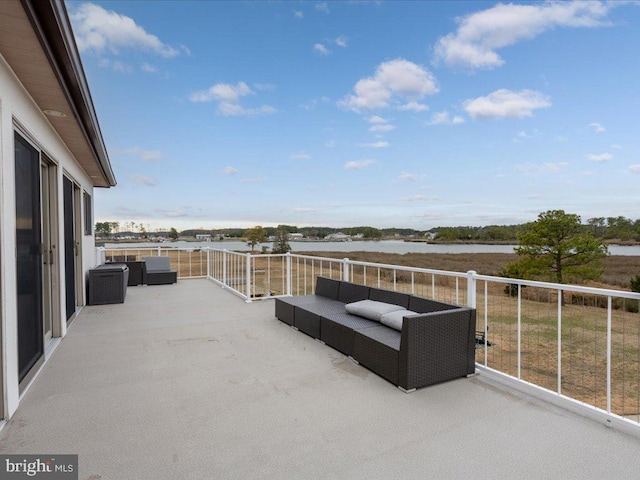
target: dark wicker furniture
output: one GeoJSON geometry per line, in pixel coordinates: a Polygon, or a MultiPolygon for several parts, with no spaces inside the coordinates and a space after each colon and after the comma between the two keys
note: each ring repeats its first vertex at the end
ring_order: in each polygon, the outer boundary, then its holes
{"type": "Polygon", "coordinates": [[[369,287],[318,276],[315,295],[276,298],[275,316],[285,323],[321,341],[352,358],[357,362],[406,391],[465,376],[475,374],[475,338],[476,310],[387,290],[369,287]],[[400,305],[418,314],[404,316],[401,332],[377,322],[346,313],[345,304],[365,299],[400,305]]]}
{"type": "Polygon", "coordinates": [[[128,267],[124,264],[105,264],[97,267],[89,271],[88,291],[88,305],[94,305],[124,303],[126,294],[129,272],[128,267]]]}
{"type": "Polygon", "coordinates": [[[170,261],[169,257],[163,256],[156,256],[152,257],[144,257],[144,261],[146,270],[146,285],[157,285],[177,283],[177,272],[170,269],[170,261]]]}
{"type": "Polygon", "coordinates": [[[146,284],[146,266],[145,262],[141,261],[127,261],[123,262],[129,267],[129,275],[128,286],[137,286],[146,284]]]}

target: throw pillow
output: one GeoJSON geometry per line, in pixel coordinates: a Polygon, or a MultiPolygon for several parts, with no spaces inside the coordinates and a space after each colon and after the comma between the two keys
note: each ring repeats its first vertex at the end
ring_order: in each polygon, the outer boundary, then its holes
{"type": "Polygon", "coordinates": [[[402,332],[402,325],[404,316],[414,315],[418,313],[407,310],[403,310],[401,311],[395,311],[387,313],[382,315],[380,321],[382,324],[402,332]]]}
{"type": "Polygon", "coordinates": [[[366,318],[371,320],[380,321],[380,317],[384,314],[399,310],[407,311],[404,307],[392,304],[370,300],[361,300],[361,301],[350,303],[345,305],[345,308],[348,313],[366,318]]]}

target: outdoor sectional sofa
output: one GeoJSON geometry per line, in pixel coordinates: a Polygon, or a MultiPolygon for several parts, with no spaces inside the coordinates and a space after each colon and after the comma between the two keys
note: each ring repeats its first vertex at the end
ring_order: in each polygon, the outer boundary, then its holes
{"type": "Polygon", "coordinates": [[[444,381],[475,374],[475,337],[476,315],[475,309],[439,302],[408,294],[355,284],[318,276],[314,295],[276,298],[275,315],[279,320],[317,339],[350,357],[355,361],[407,392],[444,381]],[[346,312],[346,305],[362,300],[370,300],[405,307],[408,315],[403,317],[401,331],[382,324],[378,321],[346,312]]]}

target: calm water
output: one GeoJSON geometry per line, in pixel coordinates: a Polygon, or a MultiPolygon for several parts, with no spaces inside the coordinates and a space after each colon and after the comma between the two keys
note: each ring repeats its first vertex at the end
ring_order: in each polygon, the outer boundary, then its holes
{"type": "MultiPolygon", "coordinates": [[[[293,253],[313,251],[334,252],[345,252],[362,251],[405,254],[403,253],[513,253],[514,245],[503,245],[457,244],[453,245],[420,243],[416,242],[406,242],[394,240],[384,241],[318,242],[290,242],[293,253]]],[[[187,248],[193,248],[210,247],[220,249],[248,251],[247,243],[234,241],[216,242],[186,242],[182,241],[163,244],[154,243],[106,244],[107,249],[111,246],[128,247],[132,249],[147,247],[169,246],[187,248]]],[[[608,247],[611,255],[634,256],[640,256],[640,246],[617,246],[613,245],[608,247]]],[[[270,248],[272,243],[266,243],[262,244],[270,248]]],[[[256,247],[256,252],[260,251],[261,247],[256,247]]]]}

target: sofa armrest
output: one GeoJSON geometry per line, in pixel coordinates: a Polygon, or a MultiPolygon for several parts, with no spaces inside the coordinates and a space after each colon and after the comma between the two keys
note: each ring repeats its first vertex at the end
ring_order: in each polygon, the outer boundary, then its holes
{"type": "Polygon", "coordinates": [[[475,333],[476,313],[475,309],[465,308],[454,309],[408,316],[404,318],[399,356],[399,385],[407,390],[429,385],[474,373],[475,369],[475,333]]]}

